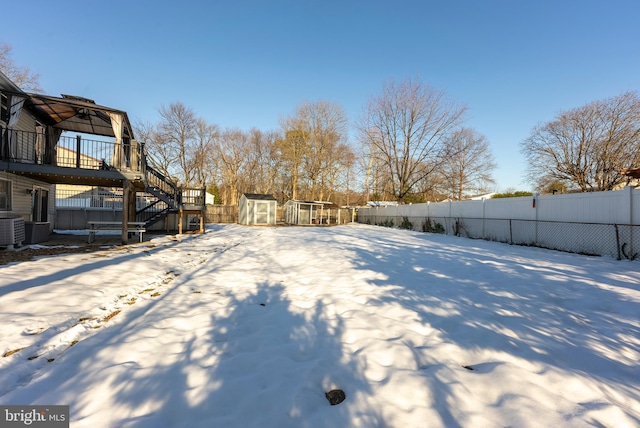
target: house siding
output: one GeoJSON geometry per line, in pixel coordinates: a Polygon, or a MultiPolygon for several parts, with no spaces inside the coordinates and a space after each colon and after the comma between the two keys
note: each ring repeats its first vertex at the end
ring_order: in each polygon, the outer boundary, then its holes
{"type": "Polygon", "coordinates": [[[55,198],[52,186],[47,183],[4,172],[0,177],[0,179],[7,180],[11,183],[11,211],[0,211],[0,217],[21,217],[26,221],[30,221],[32,216],[32,195],[26,191],[37,188],[41,188],[49,191],[48,200],[48,211],[49,219],[53,224],[53,220],[55,213],[55,198]]]}
{"type": "MultiPolygon", "coordinates": [[[[48,205],[47,210],[49,223],[53,224],[55,213],[55,195],[53,186],[47,183],[7,172],[0,173],[0,179],[7,180],[10,182],[11,190],[11,210],[0,211],[0,217],[21,217],[26,221],[32,221],[33,198],[32,190],[40,188],[48,191],[48,205]]],[[[19,121],[11,128],[18,131],[24,131],[17,133],[17,145],[14,151],[22,157],[22,155],[31,153],[35,155],[34,151],[36,123],[36,119],[29,110],[23,109],[20,114],[19,121]]],[[[6,122],[0,121],[1,126],[7,126],[6,122]]],[[[14,89],[9,86],[8,89],[14,89]]]]}

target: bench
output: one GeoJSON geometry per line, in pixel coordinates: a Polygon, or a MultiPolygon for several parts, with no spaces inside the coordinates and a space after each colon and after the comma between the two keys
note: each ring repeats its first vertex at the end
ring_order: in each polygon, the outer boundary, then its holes
{"type": "MultiPolygon", "coordinates": [[[[88,243],[92,243],[95,239],[96,233],[101,231],[118,232],[122,232],[122,222],[114,221],[89,221],[87,231],[89,232],[88,243]]],[[[127,225],[128,232],[138,235],[139,239],[139,243],[143,241],[143,233],[146,231],[144,222],[128,222],[127,225]]]]}

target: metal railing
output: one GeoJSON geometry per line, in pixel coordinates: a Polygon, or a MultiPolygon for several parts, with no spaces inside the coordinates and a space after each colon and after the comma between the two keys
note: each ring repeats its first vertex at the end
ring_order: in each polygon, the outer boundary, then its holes
{"type": "MultiPolygon", "coordinates": [[[[116,188],[110,189],[99,187],[86,187],[82,186],[77,189],[69,188],[61,188],[60,186],[56,188],[55,197],[55,208],[108,209],[123,210],[123,190],[116,188]]],[[[154,196],[146,193],[137,193],[136,198],[136,209],[139,210],[156,203],[158,199],[154,196]]]]}
{"type": "Polygon", "coordinates": [[[163,197],[167,199],[166,202],[171,204],[175,204],[178,198],[178,189],[174,184],[161,173],[145,163],[145,179],[148,190],[158,194],[159,197],[163,197]]]}
{"type": "Polygon", "coordinates": [[[0,159],[18,163],[50,165],[62,167],[98,170],[116,169],[117,170],[142,171],[144,155],[142,147],[135,141],[125,141],[121,144],[116,144],[115,140],[107,141],[86,138],[86,135],[56,135],[11,129],[0,127],[0,159]]]}

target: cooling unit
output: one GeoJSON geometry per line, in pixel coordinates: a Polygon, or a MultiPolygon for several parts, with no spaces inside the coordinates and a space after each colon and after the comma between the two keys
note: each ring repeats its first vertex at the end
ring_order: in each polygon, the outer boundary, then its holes
{"type": "Polygon", "coordinates": [[[0,218],[0,246],[6,246],[11,247],[15,245],[21,245],[25,238],[25,224],[23,218],[0,218]]]}

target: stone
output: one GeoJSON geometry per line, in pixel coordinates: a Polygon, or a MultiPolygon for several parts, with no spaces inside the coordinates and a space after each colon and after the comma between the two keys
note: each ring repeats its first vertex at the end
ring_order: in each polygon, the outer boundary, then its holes
{"type": "Polygon", "coordinates": [[[339,404],[345,400],[346,397],[345,392],[339,389],[335,389],[325,393],[326,398],[327,398],[331,405],[335,405],[339,404]]]}

